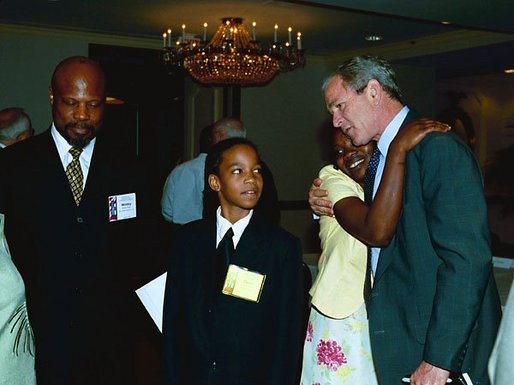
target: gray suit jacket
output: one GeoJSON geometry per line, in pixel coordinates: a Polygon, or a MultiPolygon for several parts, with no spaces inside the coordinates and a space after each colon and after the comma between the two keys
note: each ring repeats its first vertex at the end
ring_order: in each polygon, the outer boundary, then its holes
{"type": "Polygon", "coordinates": [[[372,348],[378,377],[381,385],[399,385],[403,375],[412,373],[422,360],[455,372],[468,372],[475,385],[488,384],[486,365],[494,340],[500,317],[500,304],[492,272],[492,256],[489,246],[489,235],[480,169],[474,156],[465,144],[452,134],[432,133],[408,154],[402,210],[395,235],[388,247],[382,249],[377,268],[374,285],[368,307],[372,348]]]}

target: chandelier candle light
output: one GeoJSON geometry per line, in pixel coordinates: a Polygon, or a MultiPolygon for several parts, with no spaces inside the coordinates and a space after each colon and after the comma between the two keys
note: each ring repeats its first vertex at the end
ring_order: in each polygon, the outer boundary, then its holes
{"type": "Polygon", "coordinates": [[[171,28],[163,34],[163,62],[167,65],[184,67],[191,76],[200,83],[214,85],[239,85],[244,86],[267,84],[278,72],[287,72],[305,66],[304,50],[302,49],[301,32],[297,33],[297,44],[296,49],[292,43],[292,28],[288,27],[288,41],[284,44],[278,41],[278,25],[274,25],[274,42],[264,48],[257,39],[256,23],[252,22],[251,36],[244,26],[242,18],[227,17],[222,19],[221,23],[211,40],[207,42],[207,23],[203,23],[203,32],[201,40],[194,35],[186,32],[186,25],[182,25],[181,34],[173,44],[171,40],[171,28]]]}

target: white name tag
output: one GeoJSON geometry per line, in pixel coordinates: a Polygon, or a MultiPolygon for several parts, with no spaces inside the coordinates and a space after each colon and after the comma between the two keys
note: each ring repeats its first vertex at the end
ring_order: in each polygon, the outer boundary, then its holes
{"type": "Polygon", "coordinates": [[[129,193],[125,194],[110,196],[108,198],[108,214],[109,222],[112,222],[125,219],[136,218],[137,214],[136,205],[136,193],[129,193]]]}
{"type": "Polygon", "coordinates": [[[254,302],[258,303],[260,299],[266,276],[257,272],[251,271],[245,268],[230,264],[227,273],[225,281],[223,286],[222,293],[228,295],[254,302]]]}

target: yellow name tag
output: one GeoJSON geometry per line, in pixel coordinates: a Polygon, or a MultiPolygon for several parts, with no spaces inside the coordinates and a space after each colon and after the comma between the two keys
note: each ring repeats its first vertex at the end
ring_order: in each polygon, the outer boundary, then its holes
{"type": "Polygon", "coordinates": [[[225,281],[223,286],[222,293],[228,295],[254,302],[258,303],[260,299],[266,276],[257,272],[251,271],[245,268],[230,264],[227,273],[225,281]]]}

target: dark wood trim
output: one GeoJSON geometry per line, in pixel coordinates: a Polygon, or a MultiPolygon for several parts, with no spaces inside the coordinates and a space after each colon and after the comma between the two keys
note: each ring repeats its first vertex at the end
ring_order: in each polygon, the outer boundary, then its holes
{"type": "Polygon", "coordinates": [[[224,117],[228,117],[241,118],[241,86],[237,85],[231,86],[223,86],[223,113],[224,117]]]}
{"type": "Polygon", "coordinates": [[[279,206],[280,210],[285,210],[283,211],[292,210],[310,210],[310,207],[307,200],[289,200],[287,201],[279,201],[279,206]]]}

